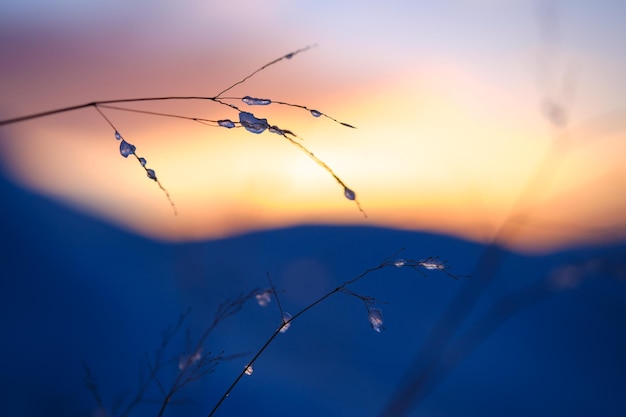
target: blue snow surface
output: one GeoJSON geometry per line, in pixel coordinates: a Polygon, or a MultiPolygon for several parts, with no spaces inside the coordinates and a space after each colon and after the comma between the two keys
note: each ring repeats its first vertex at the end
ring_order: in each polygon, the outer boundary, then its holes
{"type": "MultiPolygon", "coordinates": [[[[374,297],[374,307],[381,310],[384,328],[379,334],[371,328],[364,299],[344,293],[334,295],[292,322],[290,328],[276,339],[254,365],[253,375],[243,377],[215,416],[379,416],[397,390],[410,386],[443,348],[431,349],[427,362],[416,359],[452,302],[463,322],[446,360],[419,388],[410,416],[626,416],[626,314],[625,245],[593,247],[534,257],[495,251],[502,264],[490,284],[480,284],[485,269],[474,269],[486,247],[450,237],[377,228],[304,226],[197,243],[168,244],[133,235],[18,187],[2,176],[0,180],[2,248],[0,255],[0,376],[0,414],[7,416],[99,416],[96,401],[84,382],[86,363],[109,416],[117,403],[116,416],[136,393],[141,380],[147,376],[146,358],[154,359],[164,331],[190,306],[192,311],[164,351],[159,383],[169,389],[176,375],[179,358],[211,323],[220,304],[257,288],[268,288],[267,273],[277,288],[283,310],[293,316],[317,298],[389,257],[418,260],[438,255],[455,275],[476,274],[469,278],[455,279],[440,271],[390,267],[374,272],[350,288],[356,295],[374,297]],[[568,284],[574,288],[548,293],[537,282],[568,284]],[[465,310],[463,294],[477,290],[480,296],[473,307],[465,310]]],[[[281,313],[274,298],[265,308],[250,300],[239,313],[222,321],[209,336],[202,352],[236,356],[219,362],[212,373],[179,391],[164,416],[205,416],[259,348],[281,324],[281,313]]],[[[130,416],[157,416],[162,395],[153,383],[130,416]]]]}

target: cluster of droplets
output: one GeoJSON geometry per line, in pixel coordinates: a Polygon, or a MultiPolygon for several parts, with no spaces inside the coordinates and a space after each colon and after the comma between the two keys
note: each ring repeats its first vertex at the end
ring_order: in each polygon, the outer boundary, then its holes
{"type": "Polygon", "coordinates": [[[298,147],[307,154],[319,165],[332,175],[335,179],[343,188],[345,198],[356,203],[359,210],[366,218],[367,216],[356,197],[356,193],[351,189],[345,185],[343,181],[335,174],[331,168],[301,144],[296,142],[293,138],[299,138],[289,130],[283,129],[275,125],[270,125],[267,119],[257,117],[253,113],[241,110],[236,105],[226,103],[225,100],[239,100],[250,106],[267,106],[272,104],[288,106],[302,109],[310,113],[313,117],[318,118],[323,116],[337,123],[350,128],[355,128],[354,126],[340,121],[316,109],[312,109],[304,105],[272,100],[268,98],[247,95],[243,97],[225,97],[222,95],[236,86],[243,83],[258,72],[278,62],[283,59],[289,59],[298,53],[308,50],[310,47],[307,47],[283,56],[267,64],[225,89],[212,99],[219,103],[239,111],[239,124],[229,119],[222,119],[212,122],[221,127],[229,129],[235,128],[239,125],[248,131],[255,134],[260,134],[267,130],[272,133],[282,136],[298,147]]]}
{"type": "MultiPolygon", "coordinates": [[[[298,108],[308,111],[312,116],[318,118],[323,116],[337,123],[350,128],[355,128],[353,125],[340,121],[316,109],[312,109],[304,105],[297,104],[279,101],[274,101],[268,98],[264,98],[252,97],[247,95],[239,99],[235,97],[222,98],[224,99],[229,100],[237,99],[240,100],[246,104],[252,106],[265,106],[275,103],[273,104],[281,105],[298,108]]],[[[238,108],[234,106],[228,105],[235,108],[238,108]]]]}
{"type": "MultiPolygon", "coordinates": [[[[276,294],[274,288],[269,288],[267,289],[261,290],[256,293],[255,298],[259,306],[264,307],[268,306],[272,299],[272,295],[276,294]]],[[[279,308],[281,308],[281,324],[278,330],[281,333],[285,333],[291,326],[292,315],[290,313],[282,311],[282,308],[279,301],[279,308]]]]}
{"type": "MultiPolygon", "coordinates": [[[[337,291],[359,299],[364,303],[367,313],[367,317],[370,327],[377,333],[382,333],[385,329],[382,309],[378,306],[380,302],[371,296],[360,294],[346,287],[366,275],[364,273],[355,279],[346,282],[304,309],[294,317],[298,317],[301,314],[337,291]]],[[[417,268],[442,271],[455,279],[459,277],[448,272],[446,262],[439,259],[439,257],[429,257],[418,260],[413,260],[401,258],[383,262],[379,267],[391,266],[399,268],[404,267],[410,267],[417,270],[424,275],[426,274],[417,268]]],[[[283,310],[277,293],[268,274],[268,279],[270,284],[270,288],[255,291],[254,296],[258,305],[262,307],[268,306],[271,302],[274,295],[281,313],[281,325],[277,328],[273,338],[278,333],[284,333],[288,331],[291,326],[294,316],[283,310]]],[[[249,362],[244,369],[243,374],[248,375],[252,375],[253,371],[253,362],[249,362]]],[[[346,195],[348,198],[348,193],[346,190],[346,195]]]]}
{"type": "Polygon", "coordinates": [[[170,196],[168,191],[164,188],[158,179],[154,170],[146,167],[147,162],[145,158],[141,157],[136,154],[136,147],[132,144],[126,141],[119,132],[120,131],[115,130],[115,139],[120,141],[119,151],[122,157],[126,158],[130,155],[134,155],[140,164],[147,174],[148,178],[156,182],[159,187],[165,194],[176,215],[177,211],[175,206],[170,196]]]}
{"type": "MultiPolygon", "coordinates": [[[[260,134],[267,130],[271,133],[277,134],[286,138],[299,147],[332,175],[344,188],[344,197],[351,201],[355,201],[360,211],[367,217],[356,198],[356,193],[345,185],[333,171],[328,166],[302,145],[296,143],[288,135],[296,137],[291,131],[269,124],[267,119],[256,117],[253,113],[239,110],[239,108],[230,104],[225,104],[239,111],[239,124],[248,131],[255,134],[260,134]]],[[[239,99],[246,104],[252,106],[266,106],[273,103],[283,105],[300,108],[306,110],[314,117],[318,118],[323,116],[347,127],[354,128],[354,126],[337,120],[316,109],[311,109],[306,106],[278,101],[273,101],[268,98],[261,98],[247,95],[239,99]]],[[[237,127],[237,123],[229,119],[216,120],[218,126],[230,129],[237,127]]],[[[226,100],[237,99],[234,97],[220,98],[226,100]]]]}
{"type": "MultiPolygon", "coordinates": [[[[294,141],[286,136],[288,134],[294,134],[290,131],[282,129],[274,125],[270,126],[266,118],[257,118],[253,113],[241,111],[239,115],[240,124],[248,131],[252,133],[259,134],[267,130],[272,133],[280,135],[290,140],[294,143],[294,141]]],[[[356,200],[356,193],[345,185],[332,171],[328,166],[299,144],[296,144],[306,152],[322,166],[331,173],[340,184],[344,186],[344,195],[346,199],[357,202],[359,209],[365,214],[356,200]]],[[[218,125],[230,128],[235,126],[231,120],[219,120],[218,125]]],[[[247,96],[243,99],[248,98],[255,101],[270,101],[266,99],[254,99],[247,96]]],[[[321,113],[317,111],[311,111],[314,116],[318,117],[321,113]]]]}
{"type": "Polygon", "coordinates": [[[130,155],[134,155],[137,159],[140,164],[146,172],[148,177],[152,180],[157,181],[157,178],[154,170],[146,167],[147,162],[145,158],[139,157],[136,153],[136,147],[130,143],[125,140],[120,133],[116,129],[115,134],[115,139],[120,141],[119,151],[122,157],[126,158],[130,155]]]}

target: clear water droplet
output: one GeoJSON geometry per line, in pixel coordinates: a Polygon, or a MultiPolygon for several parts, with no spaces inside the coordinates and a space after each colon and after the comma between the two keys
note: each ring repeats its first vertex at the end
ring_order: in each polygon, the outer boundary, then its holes
{"type": "Polygon", "coordinates": [[[256,300],[259,306],[264,307],[268,305],[271,301],[271,290],[266,290],[258,294],[256,294],[256,300]]]}
{"type": "Polygon", "coordinates": [[[121,143],[120,144],[120,154],[125,158],[126,158],[130,155],[135,153],[136,147],[122,139],[121,143]]]}
{"type": "Polygon", "coordinates": [[[283,324],[282,325],[280,328],[280,333],[284,333],[290,328],[291,324],[289,321],[292,317],[289,313],[285,312],[283,312],[282,317],[283,324]]]}
{"type": "Polygon", "coordinates": [[[267,105],[271,104],[271,100],[269,99],[259,98],[255,98],[248,96],[246,96],[242,98],[243,102],[249,105],[267,105]]]}
{"type": "Polygon", "coordinates": [[[316,110],[310,110],[311,115],[314,117],[319,117],[323,114],[320,111],[316,110]]]}
{"type": "Polygon", "coordinates": [[[380,309],[373,307],[368,307],[368,316],[371,326],[376,332],[380,333],[384,328],[383,323],[382,312],[380,309]]]}
{"type": "Polygon", "coordinates": [[[147,162],[145,158],[141,157],[139,159],[140,164],[145,167],[147,162]]]}
{"type": "Polygon", "coordinates": [[[152,180],[156,181],[157,179],[155,172],[153,169],[146,169],[147,174],[148,178],[152,179],[152,180]]]}
{"type": "Polygon", "coordinates": [[[117,131],[115,131],[115,139],[117,140],[121,140],[122,138],[121,134],[117,131]]]}
{"type": "Polygon", "coordinates": [[[400,258],[393,262],[396,267],[401,267],[405,265],[406,263],[406,261],[405,260],[400,258]]]}
{"type": "Polygon", "coordinates": [[[249,376],[253,374],[254,370],[252,366],[253,365],[248,365],[245,370],[245,374],[249,376]]]}
{"type": "Polygon", "coordinates": [[[346,187],[344,189],[344,194],[347,199],[352,201],[355,200],[356,196],[355,192],[352,190],[346,187]]]}
{"type": "Polygon", "coordinates": [[[229,128],[233,128],[235,127],[235,123],[233,121],[226,119],[222,120],[218,120],[217,122],[219,126],[229,128]]]}
{"type": "Polygon", "coordinates": [[[252,113],[246,112],[240,112],[239,115],[240,122],[243,127],[250,132],[257,134],[259,134],[266,130],[269,126],[266,119],[260,119],[255,117],[252,113]]]}

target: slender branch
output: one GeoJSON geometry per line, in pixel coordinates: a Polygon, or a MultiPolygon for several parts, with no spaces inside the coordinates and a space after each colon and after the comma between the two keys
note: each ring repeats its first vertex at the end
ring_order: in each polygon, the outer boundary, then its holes
{"type": "Polygon", "coordinates": [[[285,59],[290,59],[297,54],[304,52],[316,46],[317,45],[310,45],[305,47],[289,53],[270,62],[264,65],[260,68],[254,71],[240,80],[231,85],[223,90],[214,97],[219,98],[223,94],[230,90],[236,86],[243,83],[252,77],[259,72],[285,59]]]}
{"type": "Polygon", "coordinates": [[[91,370],[85,361],[83,361],[83,366],[85,373],[85,383],[87,387],[92,394],[95,400],[98,407],[104,414],[104,417],[108,415],[104,406],[104,404],[100,395],[94,378],[91,370]]]}
{"type": "Polygon", "coordinates": [[[283,132],[282,132],[281,136],[288,140],[292,144],[308,155],[312,159],[320,166],[328,172],[344,189],[344,194],[347,199],[354,201],[362,215],[367,218],[367,214],[363,209],[359,202],[356,198],[356,195],[353,190],[348,187],[337,175],[329,166],[320,159],[312,152],[308,150],[305,146],[300,143],[289,137],[283,132]]]}
{"type": "Polygon", "coordinates": [[[213,127],[214,126],[219,126],[218,121],[204,118],[186,116],[174,114],[159,112],[150,111],[117,106],[102,104],[100,104],[99,107],[115,110],[150,115],[162,117],[176,118],[186,120],[201,122],[214,123],[213,127]]]}
{"type": "Polygon", "coordinates": [[[136,102],[169,101],[167,100],[202,100],[215,101],[213,97],[190,96],[167,96],[165,97],[152,97],[136,98],[118,99],[95,101],[78,105],[69,106],[51,110],[3,120],[0,120],[0,126],[2,126],[40,118],[52,115],[64,113],[91,107],[109,104],[129,103],[136,102]]]}
{"type": "MultiPolygon", "coordinates": [[[[374,272],[387,267],[407,267],[415,269],[416,264],[421,261],[409,261],[401,260],[401,262],[395,261],[391,261],[389,257],[378,265],[368,269],[325,294],[282,323],[271,335],[264,343],[223,394],[208,415],[208,417],[212,417],[231,393],[235,387],[244,376],[247,370],[254,365],[257,360],[265,351],[279,334],[295,320],[321,303],[336,293],[344,292],[348,286],[352,285],[374,272]]],[[[348,290],[348,294],[357,295],[348,290]]],[[[359,298],[364,299],[364,297],[356,295],[359,298]]]]}
{"type": "MultiPolygon", "coordinates": [[[[255,289],[244,295],[232,301],[227,301],[221,304],[218,308],[215,316],[210,326],[204,332],[196,344],[193,352],[199,352],[202,348],[207,338],[222,320],[238,312],[246,301],[253,297],[258,293],[259,289],[255,289]]],[[[183,365],[180,371],[163,400],[157,417],[162,416],[167,406],[171,401],[174,394],[188,382],[188,378],[193,378],[194,374],[188,376],[187,371],[194,362],[191,354],[183,365]]],[[[209,363],[213,362],[212,358],[205,356],[199,362],[199,367],[203,366],[207,361],[204,359],[209,358],[209,363]]],[[[220,353],[217,358],[223,358],[220,353]]]]}

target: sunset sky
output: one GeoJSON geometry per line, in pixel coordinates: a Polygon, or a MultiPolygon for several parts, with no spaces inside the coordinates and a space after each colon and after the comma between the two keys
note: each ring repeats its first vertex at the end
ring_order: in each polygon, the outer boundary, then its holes
{"type": "MultiPolygon", "coordinates": [[[[169,96],[212,96],[274,59],[310,44],[317,47],[270,67],[224,95],[232,97],[252,96],[305,105],[357,127],[353,130],[299,109],[276,106],[249,107],[239,101],[230,102],[300,136],[301,143],[328,165],[354,191],[368,218],[363,217],[330,174],[279,135],[207,126],[190,121],[102,109],[126,140],[134,144],[169,192],[179,214],[175,216],[163,192],[149,179],[134,158],[121,158],[112,127],[92,108],[0,127],[0,164],[17,183],[145,236],[171,241],[224,237],[249,231],[299,224],[356,224],[438,232],[480,241],[489,241],[507,218],[517,230],[505,244],[527,252],[622,239],[626,234],[626,136],[625,76],[626,72],[626,6],[621,2],[493,0],[296,2],[282,1],[83,2],[73,1],[49,2],[24,0],[4,2],[0,9],[0,120],[98,100],[169,96]],[[545,117],[549,105],[565,114],[568,120],[545,117]]],[[[124,105],[131,108],[211,119],[239,119],[236,111],[208,102],[180,101],[124,105]]]]}
{"type": "Polygon", "coordinates": [[[315,1],[5,0],[0,3],[0,209],[0,329],[0,371],[3,414],[13,416],[121,414],[117,403],[139,404],[136,412],[156,409],[165,397],[161,382],[178,386],[177,360],[193,352],[224,352],[215,373],[180,392],[165,415],[205,415],[278,327],[284,311],[298,319],[254,364],[254,376],[243,378],[216,415],[397,416],[396,405],[405,405],[409,416],[622,416],[626,407],[626,251],[626,3],[622,0],[497,0],[315,1]],[[268,131],[255,135],[240,126],[240,109],[296,135],[287,138],[268,131]],[[250,303],[212,331],[214,320],[238,294],[251,294],[250,303]],[[275,300],[266,310],[254,303],[253,294],[275,287],[275,300]],[[115,131],[136,148],[136,157],[122,158],[115,131]],[[79,109],[11,123],[10,119],[81,105],[79,109]],[[91,394],[83,363],[91,367],[103,404],[91,394]],[[130,100],[161,97],[216,97],[236,108],[209,100],[130,100]],[[372,306],[384,315],[384,333],[371,330],[372,306]],[[173,339],[167,331],[188,308],[194,310],[173,339]],[[270,106],[250,106],[240,100],[245,96],[274,100],[270,106]],[[137,157],[145,158],[160,182],[149,180],[137,157]],[[140,368],[149,387],[133,397],[140,368]],[[344,184],[356,193],[358,203],[345,197],[344,184]],[[215,125],[226,118],[238,124],[232,129],[215,125]],[[88,104],[117,101],[118,109],[88,104]],[[330,117],[314,117],[311,108],[330,117]]]}

